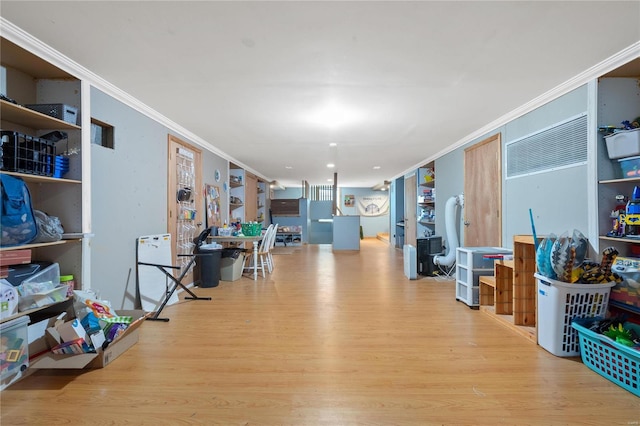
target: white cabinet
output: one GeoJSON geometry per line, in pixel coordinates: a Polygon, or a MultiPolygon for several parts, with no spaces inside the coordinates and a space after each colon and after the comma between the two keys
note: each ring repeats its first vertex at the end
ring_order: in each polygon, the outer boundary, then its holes
{"type": "Polygon", "coordinates": [[[458,247],[456,253],[456,299],[463,302],[471,307],[479,307],[479,276],[494,275],[494,263],[496,256],[505,255],[511,255],[512,251],[506,248],[494,247],[458,247]]]}

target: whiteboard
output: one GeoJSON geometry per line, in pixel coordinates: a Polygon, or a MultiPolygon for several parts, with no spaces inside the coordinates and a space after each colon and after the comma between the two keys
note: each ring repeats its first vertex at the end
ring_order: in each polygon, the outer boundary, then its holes
{"type": "MultiPolygon", "coordinates": [[[[167,292],[167,288],[171,288],[174,284],[161,270],[154,266],[142,265],[138,265],[138,287],[141,301],[142,309],[148,312],[153,312],[157,311],[164,300],[167,292]]],[[[137,256],[138,262],[143,262],[172,266],[171,251],[171,234],[160,234],[158,235],[142,236],[137,239],[137,256]]],[[[168,305],[176,303],[179,299],[175,291],[169,300],[168,305]]],[[[172,274],[173,269],[165,269],[172,274]]]]}

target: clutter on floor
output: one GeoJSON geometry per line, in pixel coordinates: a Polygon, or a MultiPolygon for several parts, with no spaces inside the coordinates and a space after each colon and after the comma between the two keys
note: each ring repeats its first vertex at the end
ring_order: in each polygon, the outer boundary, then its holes
{"type": "Polygon", "coordinates": [[[538,344],[554,355],[564,357],[580,356],[589,368],[640,397],[640,325],[628,320],[628,313],[618,317],[611,316],[609,301],[612,288],[624,282],[624,278],[616,272],[615,265],[619,252],[614,246],[603,248],[600,263],[587,260],[588,243],[581,231],[575,230],[571,234],[567,232],[558,237],[551,235],[542,239],[536,251],[538,290],[537,298],[538,308],[538,344]]]}

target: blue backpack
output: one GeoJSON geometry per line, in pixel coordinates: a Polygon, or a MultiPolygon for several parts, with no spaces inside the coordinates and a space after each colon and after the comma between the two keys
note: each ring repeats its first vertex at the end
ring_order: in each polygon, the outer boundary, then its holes
{"type": "Polygon", "coordinates": [[[0,246],[5,247],[27,244],[34,240],[37,234],[37,227],[31,203],[31,199],[28,187],[24,181],[20,178],[4,174],[0,174],[1,189],[0,212],[0,221],[1,229],[0,246]]]}

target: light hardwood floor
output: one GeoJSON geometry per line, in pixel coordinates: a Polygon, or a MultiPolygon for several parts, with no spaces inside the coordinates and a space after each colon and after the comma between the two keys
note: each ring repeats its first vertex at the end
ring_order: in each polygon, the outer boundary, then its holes
{"type": "Polygon", "coordinates": [[[208,289],[196,289],[197,294],[213,296],[213,301],[184,301],[164,309],[170,323],[148,322],[142,325],[139,343],[104,369],[88,371],[40,371],[0,393],[2,425],[112,424],[153,425],[193,424],[252,425],[428,425],[432,424],[471,425],[487,424],[524,425],[637,425],[640,421],[640,399],[598,375],[575,359],[558,358],[504,327],[486,315],[455,300],[454,282],[430,279],[408,280],[403,276],[402,253],[376,238],[363,240],[361,252],[332,253],[330,245],[310,246],[287,250],[292,254],[276,255],[274,273],[255,282],[247,278],[208,289]]]}

